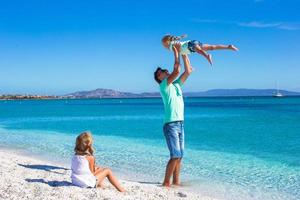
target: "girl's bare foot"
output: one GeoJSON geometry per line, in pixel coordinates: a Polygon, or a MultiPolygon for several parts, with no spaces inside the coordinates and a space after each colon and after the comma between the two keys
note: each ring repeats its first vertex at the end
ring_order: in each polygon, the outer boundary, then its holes
{"type": "Polygon", "coordinates": [[[238,51],[239,49],[233,45],[228,45],[228,49],[230,49],[234,51],[238,51]]]}
{"type": "Polygon", "coordinates": [[[99,182],[97,185],[98,188],[100,188],[104,189],[105,188],[103,182],[99,182]]]}
{"type": "Polygon", "coordinates": [[[206,58],[212,67],[213,62],[212,64],[212,55],[211,54],[207,54],[206,57],[206,58]]]}

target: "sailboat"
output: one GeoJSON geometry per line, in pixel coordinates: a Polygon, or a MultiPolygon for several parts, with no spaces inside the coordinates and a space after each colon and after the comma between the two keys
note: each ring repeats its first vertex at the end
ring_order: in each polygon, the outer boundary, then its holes
{"type": "Polygon", "coordinates": [[[284,97],[282,93],[280,93],[278,89],[278,85],[276,81],[276,93],[272,96],[277,98],[284,97]]]}
{"type": "Polygon", "coordinates": [[[283,94],[278,91],[272,96],[275,97],[283,97],[283,94]]]}

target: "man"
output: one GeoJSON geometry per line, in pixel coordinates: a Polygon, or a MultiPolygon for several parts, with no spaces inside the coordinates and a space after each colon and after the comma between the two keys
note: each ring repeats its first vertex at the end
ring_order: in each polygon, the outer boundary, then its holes
{"type": "Polygon", "coordinates": [[[184,146],[184,129],[183,125],[184,117],[184,105],[181,87],[192,72],[192,68],[190,65],[189,59],[187,55],[182,55],[185,70],[183,74],[177,79],[176,79],[180,73],[180,59],[179,55],[180,49],[180,44],[175,44],[173,49],[175,60],[174,68],[171,74],[165,69],[157,68],[154,74],[155,80],[159,83],[160,91],[163,100],[165,112],[164,125],[163,130],[166,140],[168,148],[170,152],[170,159],[167,164],[163,186],[170,188],[171,184],[170,180],[173,175],[173,185],[180,185],[180,179],[179,181],[181,161],[183,156],[184,146]]]}

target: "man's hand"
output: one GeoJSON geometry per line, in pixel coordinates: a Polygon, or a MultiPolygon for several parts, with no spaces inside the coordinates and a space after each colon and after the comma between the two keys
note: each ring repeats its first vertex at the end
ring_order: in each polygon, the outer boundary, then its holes
{"type": "Polygon", "coordinates": [[[181,50],[181,44],[178,42],[176,42],[173,46],[172,48],[174,52],[175,53],[179,53],[181,50]]]}

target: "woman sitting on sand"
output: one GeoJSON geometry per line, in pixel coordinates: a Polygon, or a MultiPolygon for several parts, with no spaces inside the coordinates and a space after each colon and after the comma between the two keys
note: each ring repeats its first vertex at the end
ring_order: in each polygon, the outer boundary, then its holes
{"type": "Polygon", "coordinates": [[[112,171],[108,168],[102,168],[95,165],[95,158],[93,155],[94,152],[92,136],[90,132],[82,132],[76,139],[76,145],[74,149],[75,153],[72,159],[72,167],[71,165],[72,173],[71,178],[73,184],[82,187],[89,187],[94,188],[103,186],[103,180],[107,177],[110,182],[118,191],[123,192],[125,191],[118,181],[116,177],[112,173],[112,171]]]}

